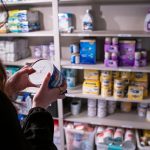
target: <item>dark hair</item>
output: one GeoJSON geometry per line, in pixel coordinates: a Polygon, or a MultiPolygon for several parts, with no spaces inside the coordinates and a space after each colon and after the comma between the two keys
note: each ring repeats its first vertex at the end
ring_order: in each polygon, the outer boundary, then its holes
{"type": "Polygon", "coordinates": [[[4,67],[0,59],[0,90],[3,91],[4,91],[5,81],[6,83],[7,77],[6,72],[4,67]]]}

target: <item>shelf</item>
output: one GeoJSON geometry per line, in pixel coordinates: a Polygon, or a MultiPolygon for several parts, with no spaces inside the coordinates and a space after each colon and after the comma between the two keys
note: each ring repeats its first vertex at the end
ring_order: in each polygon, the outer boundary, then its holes
{"type": "Polygon", "coordinates": [[[5,65],[12,66],[20,66],[21,67],[27,64],[28,63],[32,63],[36,61],[38,59],[34,59],[30,57],[29,58],[23,59],[13,62],[9,62],[3,61],[4,66],[5,65]]]}
{"type": "Polygon", "coordinates": [[[94,65],[90,64],[71,64],[69,60],[62,60],[61,63],[62,68],[71,69],[86,69],[97,70],[101,70],[114,71],[118,71],[133,72],[143,72],[150,73],[150,65],[149,65],[145,67],[119,67],[115,68],[109,67],[104,67],[106,66],[102,63],[92,64],[94,65]]]}
{"type": "Polygon", "coordinates": [[[108,4],[128,4],[126,3],[131,4],[133,3],[133,4],[137,3],[135,4],[140,3],[149,3],[150,1],[148,0],[60,0],[60,4],[84,4],[91,3],[95,2],[93,3],[108,4]]]}
{"type": "Polygon", "coordinates": [[[53,32],[51,31],[34,31],[34,32],[20,33],[0,33],[0,37],[52,37],[53,36],[53,32]]]}
{"type": "MultiPolygon", "coordinates": [[[[23,0],[25,1],[11,2],[6,2],[4,3],[8,6],[44,6],[51,5],[53,0],[23,0]]],[[[1,4],[0,4],[1,7],[3,5],[1,4]]]]}
{"type": "Polygon", "coordinates": [[[91,117],[87,116],[87,112],[85,112],[87,111],[83,112],[78,115],[74,116],[72,115],[65,118],[63,119],[66,121],[77,122],[93,124],[98,125],[103,125],[119,127],[127,128],[144,129],[150,129],[150,122],[146,121],[145,118],[140,118],[137,113],[133,112],[128,113],[118,112],[105,117],[106,118],[91,117]]]}
{"type": "Polygon", "coordinates": [[[82,90],[81,86],[77,86],[74,90],[67,90],[68,92],[66,95],[66,97],[79,98],[85,98],[89,99],[87,98],[94,99],[105,100],[109,101],[124,102],[140,103],[150,103],[150,97],[147,98],[143,100],[128,100],[128,98],[116,99],[112,96],[110,97],[104,98],[100,95],[85,94],[82,94],[82,90]]]}
{"type": "Polygon", "coordinates": [[[87,32],[79,31],[75,31],[72,33],[61,33],[61,36],[70,37],[129,37],[127,38],[132,37],[150,37],[150,33],[149,33],[142,31],[95,31],[87,32]]]}

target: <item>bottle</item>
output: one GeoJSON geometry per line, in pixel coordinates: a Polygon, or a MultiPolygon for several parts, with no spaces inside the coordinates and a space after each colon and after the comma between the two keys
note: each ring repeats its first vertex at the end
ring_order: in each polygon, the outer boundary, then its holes
{"type": "Polygon", "coordinates": [[[144,25],[144,31],[146,32],[150,32],[150,8],[145,18],[144,25]]]}
{"type": "Polygon", "coordinates": [[[82,27],[83,31],[93,31],[93,18],[90,13],[90,9],[88,9],[87,8],[86,13],[83,18],[82,23],[82,27]]]}

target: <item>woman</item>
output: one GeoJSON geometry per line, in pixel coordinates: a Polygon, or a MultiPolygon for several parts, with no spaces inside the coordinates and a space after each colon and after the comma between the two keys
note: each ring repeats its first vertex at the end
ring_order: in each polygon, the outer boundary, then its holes
{"type": "Polygon", "coordinates": [[[34,97],[33,100],[32,108],[29,113],[25,121],[24,122],[23,129],[21,129],[20,123],[19,123],[16,110],[13,105],[11,101],[14,101],[15,98],[17,93],[22,90],[28,87],[33,87],[37,86],[33,84],[28,80],[28,75],[34,73],[34,70],[30,67],[27,66],[18,71],[17,73],[7,80],[6,73],[3,66],[1,62],[0,63],[0,120],[1,118],[0,125],[0,134],[1,138],[0,143],[1,148],[5,149],[6,150],[12,148],[10,149],[17,150],[55,150],[57,149],[53,143],[53,136],[54,128],[53,121],[52,117],[50,113],[46,111],[46,109],[50,103],[51,103],[57,99],[60,98],[61,93],[65,91],[66,89],[66,84],[63,86],[58,88],[50,89],[48,87],[48,83],[50,78],[50,74],[47,74],[39,90],[34,97]]]}

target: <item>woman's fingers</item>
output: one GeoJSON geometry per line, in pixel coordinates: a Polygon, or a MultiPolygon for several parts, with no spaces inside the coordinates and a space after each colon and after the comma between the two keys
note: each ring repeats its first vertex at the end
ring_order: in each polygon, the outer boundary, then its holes
{"type": "Polygon", "coordinates": [[[48,73],[45,78],[41,86],[41,88],[46,89],[48,88],[48,85],[51,75],[52,74],[48,73]]]}
{"type": "Polygon", "coordinates": [[[27,68],[24,68],[18,71],[19,74],[28,74],[29,75],[35,72],[35,70],[34,69],[30,67],[25,67],[27,68]]]}

